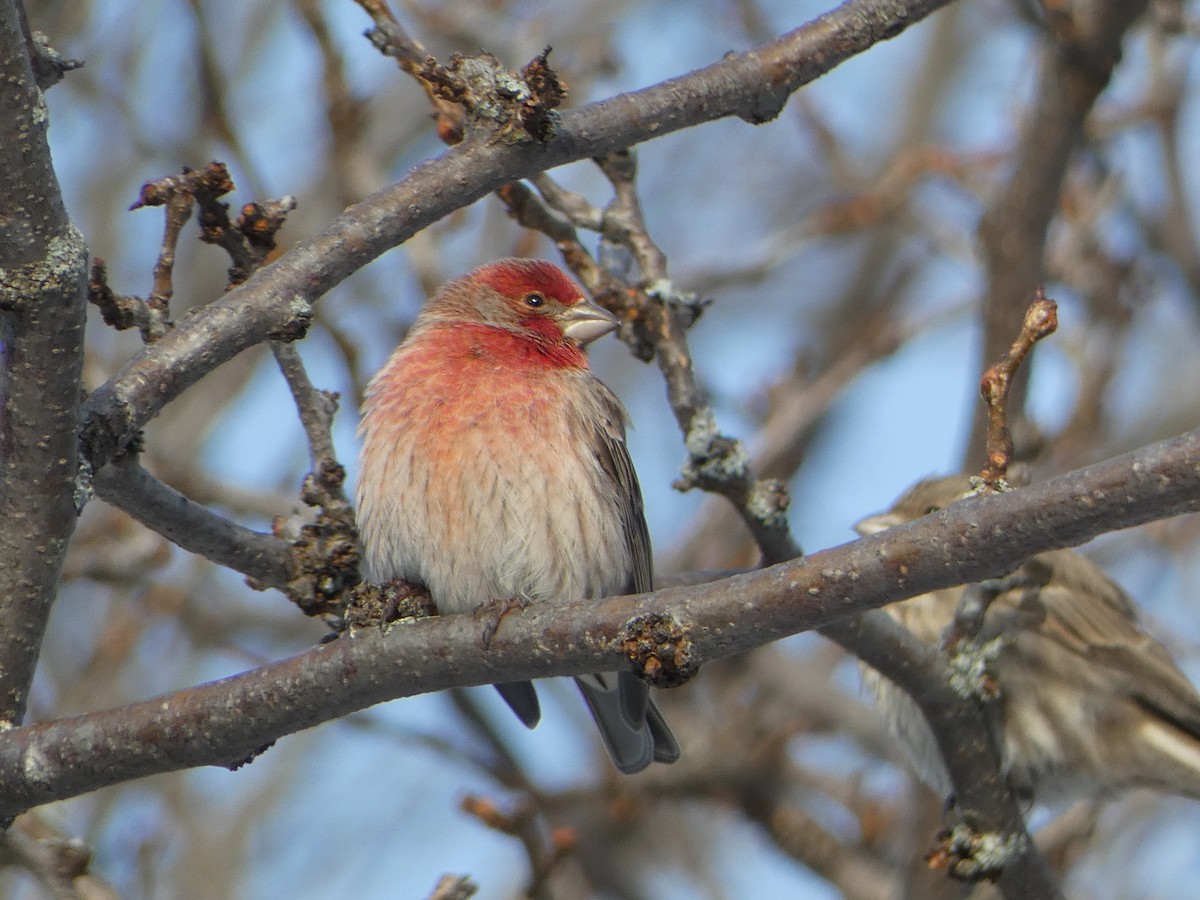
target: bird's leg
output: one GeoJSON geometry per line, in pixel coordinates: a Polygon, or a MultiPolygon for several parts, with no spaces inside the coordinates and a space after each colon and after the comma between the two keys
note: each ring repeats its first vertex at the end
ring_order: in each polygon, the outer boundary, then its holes
{"type": "Polygon", "coordinates": [[[1000,595],[1017,590],[1040,590],[1050,578],[1050,569],[1036,558],[1027,562],[1015,571],[1004,577],[986,580],[965,586],[953,618],[942,635],[941,646],[948,655],[953,656],[962,650],[965,643],[977,641],[982,632],[987,612],[994,600],[1000,595]]]}
{"type": "Polygon", "coordinates": [[[373,625],[386,630],[394,623],[400,620],[426,617],[436,614],[436,608],[427,590],[423,586],[399,579],[393,579],[381,585],[361,584],[352,589],[348,606],[344,618],[344,628],[360,628],[373,625]]]}
{"type": "Polygon", "coordinates": [[[1008,588],[1004,586],[1005,579],[990,579],[965,586],[951,622],[944,631],[941,640],[942,647],[948,655],[953,656],[963,649],[963,645],[977,640],[982,630],[987,612],[992,602],[1008,588]]]}
{"type": "Polygon", "coordinates": [[[996,657],[1010,637],[1010,630],[1001,630],[997,633],[987,634],[984,629],[987,612],[998,596],[1014,591],[1039,591],[1050,578],[1050,569],[1036,558],[1025,563],[1022,567],[1002,578],[985,580],[965,587],[953,618],[942,635],[941,646],[949,658],[952,687],[963,697],[973,697],[988,703],[1000,697],[1000,687],[989,671],[989,663],[996,657]]]}

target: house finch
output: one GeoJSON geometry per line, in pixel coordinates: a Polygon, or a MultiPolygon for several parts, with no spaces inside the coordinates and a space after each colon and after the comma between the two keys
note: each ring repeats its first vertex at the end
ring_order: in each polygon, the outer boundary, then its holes
{"type": "MultiPolygon", "coordinates": [[[[590,373],[583,346],[618,327],[616,317],[584,298],[579,287],[558,268],[544,261],[512,259],[496,262],[443,286],[428,302],[406,338],[368,386],[359,433],[362,443],[356,505],[367,578],[378,583],[399,578],[426,586],[441,613],[466,612],[492,600],[519,599],[535,603],[558,603],[652,589],[651,551],[640,490],[625,443],[626,412],[613,393],[590,373]]],[[[628,671],[576,678],[615,766],[625,773],[641,771],[652,761],[674,762],[679,748],[641,680],[628,671]]],[[[537,695],[531,682],[495,685],[522,722],[532,728],[541,719],[537,695]]]]}
{"type": "MultiPolygon", "coordinates": [[[[1147,787],[1200,799],[1200,697],[1160,643],[1140,628],[1135,604],[1100,568],[1079,553],[1063,550],[1038,554],[1023,565],[988,606],[977,641],[998,640],[996,654],[986,665],[999,689],[997,741],[1010,785],[1023,797],[1053,800],[1080,791],[1096,794],[1119,788],[1147,787]]],[[[901,741],[921,778],[944,795],[951,793],[950,779],[923,715],[906,693],[864,666],[864,677],[874,690],[891,729],[901,741]]],[[[856,528],[865,535],[913,520],[951,504],[972,490],[966,475],[918,482],[888,512],[861,521],[856,528]]],[[[960,587],[933,592],[887,606],[885,611],[924,642],[936,645],[954,619],[964,589],[960,587]]]]}

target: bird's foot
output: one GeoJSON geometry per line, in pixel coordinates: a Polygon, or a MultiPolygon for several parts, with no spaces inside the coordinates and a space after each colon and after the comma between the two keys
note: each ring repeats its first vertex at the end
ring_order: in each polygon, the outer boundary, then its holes
{"type": "Polygon", "coordinates": [[[345,628],[352,629],[374,625],[386,630],[393,624],[402,620],[428,617],[437,613],[435,605],[427,590],[422,586],[399,579],[394,579],[382,585],[361,584],[352,589],[349,604],[344,616],[345,628]]]}
{"type": "Polygon", "coordinates": [[[520,596],[512,598],[488,601],[477,607],[473,612],[474,617],[483,620],[483,630],[481,636],[481,643],[485,650],[489,647],[504,617],[511,612],[528,607],[532,601],[527,597],[520,596]]]}

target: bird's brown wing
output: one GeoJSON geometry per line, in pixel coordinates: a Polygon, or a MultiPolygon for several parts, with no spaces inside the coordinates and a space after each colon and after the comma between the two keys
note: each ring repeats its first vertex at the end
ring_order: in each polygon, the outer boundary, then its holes
{"type": "Polygon", "coordinates": [[[1102,668],[1126,694],[1154,712],[1200,740],[1200,695],[1176,665],[1166,648],[1139,626],[1137,608],[1131,598],[1097,566],[1082,555],[1069,551],[1056,551],[1035,557],[1034,565],[1048,566],[1053,573],[1045,585],[1037,590],[1013,591],[996,599],[1002,609],[1007,607],[1027,621],[1040,618],[1040,630],[1060,645],[1087,660],[1090,665],[1102,668]]]}
{"type": "Polygon", "coordinates": [[[626,589],[631,593],[641,593],[653,590],[653,574],[652,553],[640,487],[625,441],[625,413],[616,397],[597,380],[598,397],[602,414],[598,419],[595,445],[599,464],[610,479],[618,502],[622,531],[625,536],[631,559],[631,569],[626,589]]]}
{"type": "MultiPolygon", "coordinates": [[[[607,749],[617,767],[626,773],[639,771],[653,761],[669,763],[678,759],[681,749],[649,694],[649,687],[633,671],[576,678],[577,682],[599,727],[607,749]]],[[[634,594],[653,590],[652,553],[640,487],[625,441],[626,415],[617,398],[600,381],[594,381],[595,395],[600,414],[595,417],[597,431],[591,445],[595,447],[598,464],[610,481],[631,562],[625,589],[634,594]]]]}

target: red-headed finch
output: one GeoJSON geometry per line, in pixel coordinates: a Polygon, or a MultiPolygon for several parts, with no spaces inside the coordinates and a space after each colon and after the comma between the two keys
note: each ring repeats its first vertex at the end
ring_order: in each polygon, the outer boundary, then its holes
{"type": "MultiPolygon", "coordinates": [[[[1144,787],[1200,799],[1200,697],[1162,645],[1139,627],[1136,604],[1099,567],[1077,552],[1063,550],[1036,555],[1016,572],[1030,577],[1005,580],[1013,586],[997,595],[987,608],[976,641],[995,643],[986,667],[999,689],[998,743],[1008,781],[1020,796],[1051,801],[1078,793],[1101,794],[1118,789],[1144,787]]],[[[885,716],[922,778],[945,796],[952,791],[948,775],[923,715],[907,694],[864,666],[865,680],[871,685],[885,716]]],[[[966,475],[920,481],[900,498],[891,511],[864,520],[856,526],[863,535],[908,522],[950,505],[972,491],[966,475]]],[[[953,620],[963,594],[961,587],[923,595],[885,607],[886,612],[926,643],[936,646],[953,620]]]]}
{"type": "MultiPolygon", "coordinates": [[[[611,391],[591,374],[583,347],[617,328],[618,319],[583,296],[580,288],[557,267],[545,261],[511,259],[495,262],[447,284],[429,300],[408,335],[368,386],[359,433],[362,443],[356,498],[366,577],[380,583],[399,578],[426,586],[441,614],[467,612],[489,601],[519,598],[534,603],[556,603],[652,590],[651,550],[639,485],[625,444],[626,412],[611,391]]],[[[654,761],[674,762],[680,750],[642,681],[629,671],[576,678],[614,764],[624,773],[638,772],[654,761]]],[[[541,718],[537,694],[529,681],[495,685],[523,723],[532,728],[541,718]]]]}

